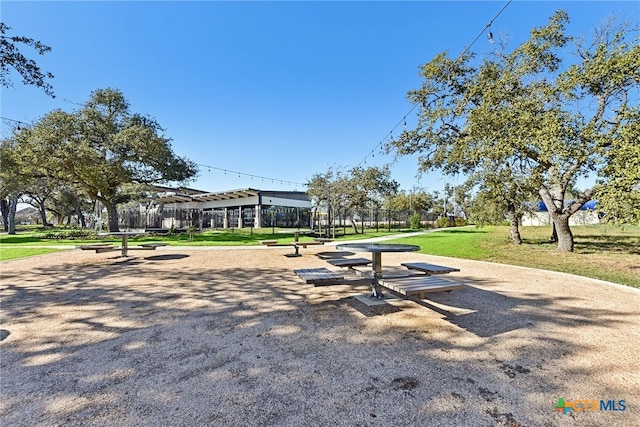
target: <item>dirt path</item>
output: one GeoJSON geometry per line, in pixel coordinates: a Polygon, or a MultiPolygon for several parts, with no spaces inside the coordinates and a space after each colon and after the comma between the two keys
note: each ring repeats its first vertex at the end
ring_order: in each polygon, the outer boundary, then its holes
{"type": "Polygon", "coordinates": [[[461,268],[450,276],[469,285],[452,293],[434,294],[422,302],[400,300],[381,307],[368,307],[351,297],[367,292],[364,284],[315,287],[305,284],[292,273],[292,269],[330,266],[313,254],[331,247],[302,248],[303,257],[287,258],[290,248],[194,250],[167,248],[123,260],[107,254],[71,251],[0,263],[1,424],[9,426],[162,425],[314,426],[463,425],[485,426],[598,425],[640,426],[640,290],[559,273],[416,254],[383,254],[384,265],[396,265],[403,261],[428,261],[461,268]],[[584,399],[614,401],[616,410],[624,399],[625,411],[579,411],[583,402],[565,415],[554,409],[559,397],[569,401],[584,399]]]}

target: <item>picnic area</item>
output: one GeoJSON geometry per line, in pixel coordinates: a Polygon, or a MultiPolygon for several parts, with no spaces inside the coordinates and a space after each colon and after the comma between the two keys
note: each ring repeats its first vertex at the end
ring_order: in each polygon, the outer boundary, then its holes
{"type": "Polygon", "coordinates": [[[450,292],[427,293],[423,299],[400,295],[380,305],[366,305],[354,297],[369,294],[368,283],[317,254],[337,251],[331,242],[306,247],[299,257],[287,257],[292,247],[160,247],[152,251],[136,251],[124,259],[118,253],[78,249],[3,262],[0,286],[2,296],[1,341],[2,396],[0,408],[4,425],[28,426],[41,425],[237,425],[250,426],[283,425],[407,426],[424,425],[525,426],[548,425],[640,425],[640,375],[640,290],[596,280],[541,270],[406,252],[384,253],[383,266],[403,267],[447,266],[446,278],[464,285],[450,292]],[[572,411],[566,415],[554,408],[559,398],[627,401],[625,411],[572,411]],[[325,268],[349,279],[342,283],[306,283],[293,270],[325,268]]]}

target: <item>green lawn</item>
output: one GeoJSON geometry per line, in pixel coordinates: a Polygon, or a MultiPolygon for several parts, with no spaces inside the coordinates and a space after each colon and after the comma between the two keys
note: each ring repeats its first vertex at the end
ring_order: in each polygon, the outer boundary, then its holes
{"type": "MultiPolygon", "coordinates": [[[[260,229],[242,229],[210,230],[200,233],[195,233],[191,242],[189,234],[162,235],[133,237],[129,238],[129,245],[152,242],[162,242],[172,246],[243,246],[260,245],[260,240],[276,240],[282,244],[291,243],[294,239],[294,232],[288,229],[284,230],[268,228],[260,229]]],[[[68,238],[73,231],[58,229],[38,231],[29,230],[19,231],[16,235],[0,234],[0,261],[46,253],[55,251],[55,249],[46,248],[36,248],[40,246],[67,246],[72,247],[83,244],[103,242],[108,242],[118,245],[122,240],[118,237],[113,237],[98,236],[94,238],[68,238]]],[[[391,233],[387,231],[371,232],[356,235],[348,234],[341,236],[335,236],[337,240],[370,238],[409,231],[411,230],[393,230],[391,233]]],[[[312,241],[311,237],[301,236],[299,241],[312,241]]],[[[341,228],[340,232],[344,234],[344,230],[341,228]]]]}
{"type": "Polygon", "coordinates": [[[21,258],[39,255],[60,251],[58,249],[42,248],[32,248],[8,247],[0,245],[0,261],[4,261],[12,259],[21,258]]]}
{"type": "MultiPolygon", "coordinates": [[[[619,227],[608,225],[574,226],[572,230],[575,236],[575,253],[563,253],[556,251],[555,244],[548,243],[551,227],[521,227],[521,233],[525,244],[517,246],[510,243],[508,227],[459,228],[447,229],[417,237],[401,238],[397,242],[419,245],[422,253],[502,263],[570,273],[614,282],[640,288],[640,226],[619,227]]],[[[293,240],[294,232],[281,233],[279,229],[264,228],[258,229],[212,230],[195,234],[192,242],[187,234],[167,236],[146,236],[130,238],[131,245],[147,242],[162,242],[176,246],[191,246],[230,245],[241,246],[260,245],[260,240],[276,240],[280,243],[289,243],[293,240]]],[[[44,232],[34,232],[28,231],[11,236],[4,234],[0,235],[0,260],[29,256],[56,251],[52,249],[31,247],[51,245],[75,245],[108,241],[116,244],[120,242],[120,238],[78,239],[44,239],[44,232]]],[[[349,234],[337,236],[336,241],[375,237],[414,231],[410,230],[377,231],[373,230],[364,234],[349,234]]],[[[311,240],[310,236],[301,236],[301,241],[311,240]]]]}
{"type": "Polygon", "coordinates": [[[509,243],[509,227],[496,227],[468,228],[445,230],[421,236],[394,240],[398,242],[420,245],[421,253],[495,262],[563,272],[610,281],[640,288],[640,227],[632,226],[623,228],[607,225],[597,226],[577,226],[571,227],[575,237],[574,253],[562,253],[557,251],[555,244],[548,243],[548,239],[551,234],[551,227],[522,227],[521,232],[525,244],[518,246],[509,243]]]}
{"type": "MultiPolygon", "coordinates": [[[[195,233],[191,242],[189,234],[184,233],[169,235],[149,235],[133,236],[128,239],[131,244],[150,242],[163,242],[172,245],[182,246],[241,245],[260,245],[260,240],[276,240],[280,243],[288,243],[294,240],[294,231],[290,229],[266,228],[259,229],[242,229],[208,230],[203,232],[195,233]]],[[[99,236],[90,239],[84,238],[65,238],[68,233],[63,230],[47,231],[48,232],[37,231],[19,232],[15,235],[0,234],[0,247],[33,246],[66,245],[78,245],[87,243],[108,242],[118,243],[122,240],[116,236],[99,236]]],[[[375,237],[412,231],[413,230],[394,230],[390,232],[380,228],[380,232],[370,231],[364,234],[356,234],[337,235],[336,240],[349,240],[375,237]]],[[[313,238],[303,235],[299,237],[302,242],[313,238]]]]}

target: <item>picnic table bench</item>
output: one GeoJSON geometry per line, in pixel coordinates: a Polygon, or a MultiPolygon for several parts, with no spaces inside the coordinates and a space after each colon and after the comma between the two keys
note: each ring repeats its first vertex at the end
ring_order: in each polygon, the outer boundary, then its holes
{"type": "Polygon", "coordinates": [[[392,290],[406,296],[416,296],[420,299],[424,299],[427,293],[442,292],[447,292],[464,287],[464,285],[460,283],[438,276],[423,275],[425,276],[414,276],[402,278],[381,279],[380,284],[384,287],[392,290]]]}
{"type": "Polygon", "coordinates": [[[159,247],[166,246],[169,244],[165,243],[144,243],[137,246],[128,246],[123,250],[123,246],[115,246],[111,243],[98,243],[94,244],[88,244],[76,246],[77,249],[86,250],[92,250],[96,253],[101,253],[115,251],[121,251],[123,256],[127,256],[127,252],[130,250],[154,250],[159,247]]]}
{"type": "Polygon", "coordinates": [[[408,262],[404,263],[401,263],[401,265],[411,270],[417,270],[426,273],[427,275],[438,274],[445,274],[453,272],[459,272],[460,270],[456,268],[449,267],[433,264],[421,262],[408,262]]]}
{"type": "Polygon", "coordinates": [[[325,243],[322,241],[301,241],[297,240],[289,243],[278,243],[278,240],[272,239],[274,240],[261,240],[259,241],[262,245],[270,247],[280,247],[285,246],[290,247],[291,245],[294,249],[294,253],[288,254],[286,255],[290,257],[300,256],[299,248],[308,248],[306,246],[321,245],[325,243]]]}
{"type": "Polygon", "coordinates": [[[316,286],[320,285],[325,284],[333,283],[344,279],[344,277],[338,273],[330,270],[326,268],[322,267],[323,268],[297,269],[293,272],[308,284],[313,284],[316,286]]]}
{"type": "Polygon", "coordinates": [[[151,247],[155,248],[159,247],[168,246],[168,243],[144,243],[139,245],[142,247],[151,247]]]}
{"type": "Polygon", "coordinates": [[[331,242],[334,240],[330,238],[315,238],[312,240],[319,242],[326,243],[331,242]]]}
{"type": "Polygon", "coordinates": [[[313,241],[296,241],[291,243],[291,244],[294,248],[295,253],[291,255],[294,256],[299,256],[299,249],[300,247],[305,248],[307,248],[307,246],[319,245],[323,245],[324,243],[323,242],[313,241]]]}
{"type": "Polygon", "coordinates": [[[340,258],[336,259],[327,259],[326,261],[333,266],[342,267],[352,268],[356,266],[365,266],[370,264],[373,262],[369,259],[363,258],[340,258]]]}
{"type": "Polygon", "coordinates": [[[110,243],[98,243],[94,244],[87,244],[76,246],[77,249],[86,250],[93,250],[97,253],[109,252],[112,251],[121,250],[121,248],[110,243]]]}
{"type": "MultiPolygon", "coordinates": [[[[399,266],[385,266],[380,273],[379,278],[385,278],[389,279],[394,278],[403,278],[416,276],[417,277],[423,277],[426,275],[424,273],[413,270],[409,270],[406,268],[399,266]]],[[[355,274],[362,277],[372,277],[373,272],[371,268],[367,266],[363,265],[362,266],[358,265],[353,267],[352,268],[355,274]]]]}
{"type": "Polygon", "coordinates": [[[93,249],[105,247],[112,246],[112,243],[95,243],[93,244],[86,244],[78,245],[77,244],[76,249],[87,250],[93,250],[93,249]]]}
{"type": "Polygon", "coordinates": [[[130,246],[129,245],[128,250],[154,250],[159,247],[167,246],[169,244],[165,243],[144,243],[146,244],[141,244],[138,246],[130,246]]]}

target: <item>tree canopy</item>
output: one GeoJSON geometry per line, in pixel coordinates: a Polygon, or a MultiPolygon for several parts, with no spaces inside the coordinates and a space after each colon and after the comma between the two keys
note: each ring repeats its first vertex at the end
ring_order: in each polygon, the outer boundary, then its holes
{"type": "MultiPolygon", "coordinates": [[[[371,167],[367,168],[353,167],[347,174],[330,169],[325,173],[315,174],[308,183],[308,193],[313,203],[317,206],[323,204],[328,207],[328,224],[331,225],[338,211],[345,216],[352,216],[360,209],[364,209],[370,205],[381,206],[384,200],[397,192],[399,184],[390,177],[390,171],[388,167],[371,167]]],[[[355,222],[352,217],[353,228],[358,232],[355,222]]]]}
{"type": "Polygon", "coordinates": [[[469,52],[454,62],[443,52],[422,67],[421,74],[424,79],[420,89],[409,92],[409,98],[421,106],[416,127],[406,130],[389,146],[400,155],[420,153],[419,166],[422,171],[435,168],[448,173],[473,173],[480,184],[494,196],[499,192],[509,198],[504,205],[508,210],[522,203],[522,189],[535,189],[547,207],[558,233],[558,250],[573,251],[573,238],[568,219],[596,194],[592,188],[577,193],[571,203],[565,203],[566,192],[581,178],[597,170],[604,178],[602,190],[613,183],[619,183],[620,188],[638,188],[638,171],[633,172],[629,181],[616,181],[620,171],[615,164],[629,162],[630,141],[637,140],[638,93],[640,78],[640,47],[636,30],[624,24],[618,27],[610,23],[594,34],[592,43],[585,45],[581,40],[564,34],[569,17],[564,11],[557,11],[545,26],[533,29],[528,40],[509,53],[503,43],[489,56],[478,63],[475,54],[469,52]],[[577,53],[577,61],[572,63],[572,53],[577,53]]]}
{"type": "Polygon", "coordinates": [[[55,98],[52,85],[46,81],[55,77],[49,72],[43,72],[34,60],[29,58],[22,53],[19,44],[33,48],[40,56],[52,50],[50,46],[45,45],[39,41],[23,36],[10,36],[4,35],[12,28],[1,22],[0,23],[0,81],[3,87],[12,87],[13,85],[10,78],[11,68],[21,75],[24,85],[32,85],[43,89],[46,94],[55,98]]]}
{"type": "Polygon", "coordinates": [[[49,176],[82,189],[91,199],[101,201],[106,206],[109,217],[109,231],[118,231],[117,204],[128,201],[140,194],[145,185],[186,181],[196,175],[197,167],[193,162],[175,155],[170,147],[170,139],[162,134],[163,130],[154,119],[138,114],[131,113],[129,103],[118,89],[100,89],[93,92],[84,106],[79,110],[72,113],[56,110],[44,116],[35,125],[22,129],[15,137],[25,162],[33,166],[32,173],[37,176],[49,176]]]}

